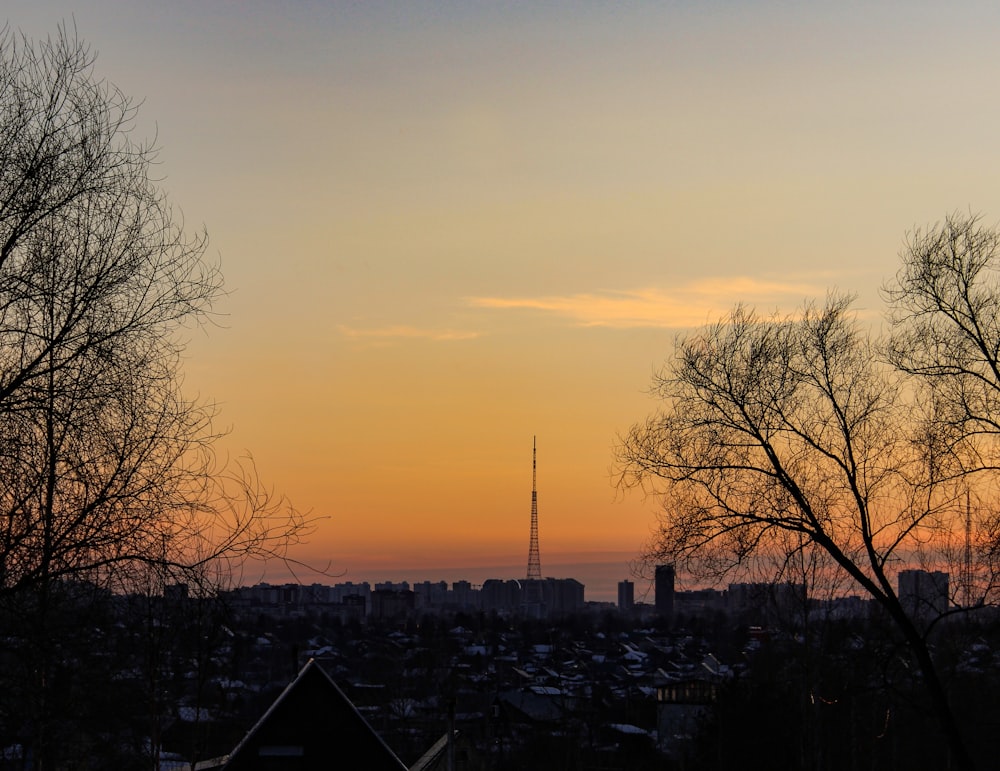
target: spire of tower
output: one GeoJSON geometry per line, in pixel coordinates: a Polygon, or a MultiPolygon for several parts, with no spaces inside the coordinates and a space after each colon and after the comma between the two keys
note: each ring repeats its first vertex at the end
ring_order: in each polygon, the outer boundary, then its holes
{"type": "Polygon", "coordinates": [[[538,536],[537,484],[536,469],[536,437],[533,437],[532,484],[530,537],[527,576],[527,580],[541,580],[541,575],[538,536]]]}
{"type": "Polygon", "coordinates": [[[967,607],[972,607],[973,603],[973,582],[972,559],[972,530],[971,497],[970,493],[967,489],[966,502],[965,539],[963,580],[964,598],[967,607]]]}

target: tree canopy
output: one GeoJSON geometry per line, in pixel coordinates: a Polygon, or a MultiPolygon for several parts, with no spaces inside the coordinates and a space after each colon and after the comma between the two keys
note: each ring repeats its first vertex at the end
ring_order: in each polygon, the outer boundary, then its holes
{"type": "MultiPolygon", "coordinates": [[[[132,591],[161,596],[167,583],[184,582],[207,598],[246,557],[285,557],[287,547],[308,532],[308,520],[259,481],[252,463],[227,462],[216,457],[215,406],[183,393],[181,359],[189,333],[206,325],[224,289],[218,263],[208,257],[205,231],[189,231],[155,176],[156,146],[135,136],[136,103],[119,89],[96,75],[92,53],[67,26],[46,40],[34,41],[7,28],[0,30],[0,609],[11,622],[1,647],[5,692],[25,695],[18,710],[0,710],[3,736],[31,755],[35,768],[58,767],[64,758],[87,749],[68,745],[69,727],[82,720],[80,704],[57,715],[53,691],[74,631],[58,620],[88,598],[132,591]]],[[[89,666],[79,657],[75,669],[89,666]]]]}
{"type": "Polygon", "coordinates": [[[190,571],[215,559],[279,550],[304,527],[303,519],[258,483],[251,468],[226,467],[214,458],[213,406],[184,395],[179,358],[190,330],[205,323],[224,288],[218,264],[207,258],[207,235],[189,232],[152,173],[157,148],[134,137],[135,103],[119,89],[94,75],[94,57],[69,28],[61,28],[53,38],[35,42],[6,29],[0,35],[0,593],[63,577],[124,581],[139,565],[190,571]]]}
{"type": "Polygon", "coordinates": [[[673,562],[694,573],[716,577],[769,569],[772,575],[807,582],[802,566],[822,564],[824,578],[845,577],[875,600],[897,625],[925,677],[933,702],[960,764],[967,760],[925,637],[938,618],[918,617],[901,603],[896,579],[901,569],[951,570],[955,578],[948,614],[994,602],[998,523],[992,511],[1000,417],[1000,286],[997,282],[1000,235],[974,217],[951,216],[928,231],[916,231],[906,243],[898,276],[883,289],[890,308],[889,334],[883,336],[855,316],[851,296],[831,295],[822,302],[807,302],[795,314],[765,316],[739,305],[718,323],[678,338],[673,358],[654,378],[653,391],[662,408],[622,436],[617,453],[620,485],[642,487],[663,501],[649,558],[673,562]]]}

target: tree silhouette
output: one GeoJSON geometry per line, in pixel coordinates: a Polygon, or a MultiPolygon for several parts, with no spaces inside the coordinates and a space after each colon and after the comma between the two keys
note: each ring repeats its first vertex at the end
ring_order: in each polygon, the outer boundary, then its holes
{"type": "Polygon", "coordinates": [[[678,337],[674,358],[654,378],[653,390],[663,408],[623,436],[617,449],[619,484],[641,488],[663,500],[650,557],[714,576],[773,569],[773,576],[788,576],[794,564],[848,578],[878,603],[905,641],[958,768],[974,767],[927,638],[940,617],[956,610],[955,604],[931,614],[915,613],[899,597],[895,579],[900,568],[951,568],[977,577],[976,606],[989,601],[994,583],[997,527],[994,516],[966,504],[971,488],[982,501],[990,495],[987,484],[971,485],[970,475],[985,478],[997,468],[993,454],[1000,414],[998,307],[1000,296],[994,277],[998,234],[950,217],[944,227],[914,236],[908,244],[898,282],[886,291],[894,310],[895,335],[889,341],[878,339],[852,314],[852,297],[830,295],[823,304],[807,303],[794,315],[764,317],[740,305],[721,321],[694,334],[678,337]]]}
{"type": "MultiPolygon", "coordinates": [[[[152,173],[157,148],[132,136],[137,107],[127,95],[94,74],[94,57],[71,29],[62,26],[54,37],[35,42],[6,28],[0,31],[0,599],[24,616],[36,640],[47,639],[54,595],[81,581],[119,590],[183,580],[203,591],[225,577],[231,562],[251,555],[278,556],[308,528],[302,516],[258,481],[252,463],[219,463],[214,453],[213,405],[188,399],[182,391],[180,361],[187,333],[205,323],[223,290],[218,266],[206,258],[206,233],[189,234],[152,173]]],[[[52,765],[43,697],[37,714],[24,716],[37,769],[52,765]]],[[[49,662],[39,660],[32,670],[38,688],[47,688],[49,662]]]]}

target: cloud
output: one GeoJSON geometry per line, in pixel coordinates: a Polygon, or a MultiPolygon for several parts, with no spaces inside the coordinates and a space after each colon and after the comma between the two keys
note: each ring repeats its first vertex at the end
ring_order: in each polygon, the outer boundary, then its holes
{"type": "MultiPolygon", "coordinates": [[[[701,326],[719,319],[737,303],[756,307],[763,313],[774,311],[793,312],[806,298],[820,298],[826,295],[827,284],[804,281],[763,280],[739,276],[700,280],[668,287],[648,287],[639,289],[528,297],[481,296],[466,298],[466,305],[480,309],[537,311],[567,319],[577,326],[627,329],[632,328],[685,328],[701,326]]],[[[413,340],[444,342],[472,340],[482,337],[482,332],[450,328],[437,328],[398,324],[367,328],[338,325],[337,329],[343,337],[374,345],[389,345],[400,341],[413,340]]]]}
{"type": "Polygon", "coordinates": [[[389,342],[407,339],[419,339],[435,341],[454,341],[474,339],[480,336],[480,332],[445,329],[425,329],[404,325],[396,325],[377,328],[361,329],[338,324],[337,330],[345,337],[373,341],[389,342]]]}
{"type": "Polygon", "coordinates": [[[618,328],[657,327],[676,328],[699,326],[716,319],[738,302],[757,307],[762,311],[786,309],[790,310],[807,298],[825,296],[826,287],[805,283],[766,281],[745,277],[731,277],[703,280],[669,288],[652,287],[632,290],[531,297],[473,297],[466,300],[472,307],[505,310],[517,309],[542,311],[565,317],[579,325],[618,328]]]}

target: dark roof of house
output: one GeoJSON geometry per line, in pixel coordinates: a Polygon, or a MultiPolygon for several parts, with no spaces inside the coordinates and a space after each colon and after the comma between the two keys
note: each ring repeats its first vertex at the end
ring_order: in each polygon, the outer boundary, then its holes
{"type": "Polygon", "coordinates": [[[327,770],[341,768],[363,768],[373,771],[406,771],[406,767],[371,727],[353,704],[318,663],[310,659],[229,756],[223,767],[224,771],[242,771],[264,769],[286,769],[298,771],[327,770]]]}
{"type": "Polygon", "coordinates": [[[450,733],[446,733],[414,763],[409,767],[409,771],[430,771],[441,768],[447,763],[447,756],[449,737],[453,740],[458,735],[457,731],[450,733]]]}
{"type": "Polygon", "coordinates": [[[499,703],[513,712],[513,717],[535,723],[550,723],[560,721],[564,716],[564,711],[552,693],[535,691],[530,689],[508,691],[501,693],[498,698],[499,703]]]}

